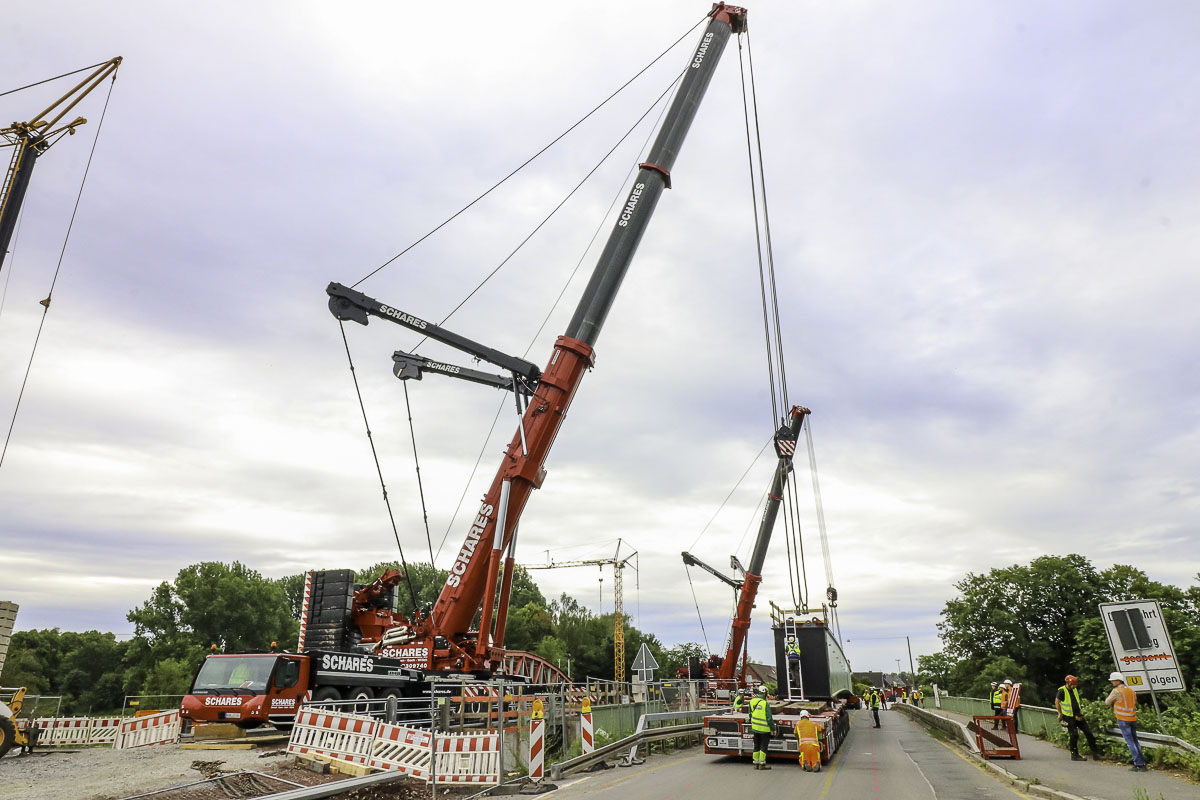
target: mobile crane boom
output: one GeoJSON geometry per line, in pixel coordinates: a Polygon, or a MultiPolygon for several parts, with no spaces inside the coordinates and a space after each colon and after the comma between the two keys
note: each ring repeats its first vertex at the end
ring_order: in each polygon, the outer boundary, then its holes
{"type": "MultiPolygon", "coordinates": [[[[541,486],[546,475],[543,465],[585,372],[594,365],[594,346],[662,191],[670,186],[672,167],[731,34],[746,31],[746,9],[715,3],[701,39],[691,58],[646,161],[642,164],[566,332],[556,340],[547,368],[537,376],[537,384],[495,477],[482,502],[429,617],[414,612],[409,633],[399,638],[428,648],[428,668],[485,671],[498,667],[503,661],[503,624],[499,621],[493,638],[492,619],[505,620],[513,566],[517,523],[533,490],[541,486]],[[480,616],[478,632],[470,629],[477,612],[480,616]]],[[[366,324],[368,314],[388,319],[455,346],[449,332],[337,284],[329,284],[330,308],[336,317],[366,324]]],[[[483,358],[527,379],[534,377],[488,355],[483,358]]]]}
{"type": "Polygon", "coordinates": [[[773,529],[782,499],[784,483],[791,468],[796,443],[805,416],[811,413],[807,408],[796,406],[791,409],[789,424],[780,428],[775,437],[775,445],[778,462],[766,502],[758,534],[739,597],[736,614],[732,622],[728,648],[718,676],[723,679],[734,678],[736,661],[745,641],[750,625],[751,615],[773,529]]]}

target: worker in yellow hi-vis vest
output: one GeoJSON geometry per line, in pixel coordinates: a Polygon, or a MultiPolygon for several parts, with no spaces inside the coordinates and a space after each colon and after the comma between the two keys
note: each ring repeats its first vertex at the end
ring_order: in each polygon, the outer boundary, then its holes
{"type": "Polygon", "coordinates": [[[757,688],[757,694],[749,701],[749,713],[754,746],[753,759],[755,769],[768,770],[772,768],[767,764],[767,753],[773,730],[773,716],[766,697],[767,691],[765,686],[761,685],[757,688]]]}
{"type": "Polygon", "coordinates": [[[810,716],[808,710],[801,710],[800,715],[800,720],[796,723],[794,731],[799,743],[800,754],[799,761],[805,771],[821,772],[820,740],[823,735],[823,730],[810,716]]]}

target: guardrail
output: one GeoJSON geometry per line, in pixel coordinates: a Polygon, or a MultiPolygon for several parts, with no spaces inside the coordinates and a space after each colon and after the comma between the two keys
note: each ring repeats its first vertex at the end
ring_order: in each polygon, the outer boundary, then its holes
{"type": "MultiPolygon", "coordinates": [[[[1139,741],[1151,742],[1158,746],[1170,747],[1184,750],[1196,754],[1200,754],[1200,749],[1185,740],[1172,736],[1138,730],[1137,737],[1139,741]]],[[[1117,738],[1124,738],[1119,728],[1111,728],[1106,733],[1117,738]]]]}
{"type": "Polygon", "coordinates": [[[635,733],[597,749],[592,753],[580,756],[551,765],[549,769],[550,780],[558,780],[571,773],[595,764],[627,747],[635,751],[639,744],[665,740],[702,732],[703,723],[690,724],[651,729],[635,733]]]}

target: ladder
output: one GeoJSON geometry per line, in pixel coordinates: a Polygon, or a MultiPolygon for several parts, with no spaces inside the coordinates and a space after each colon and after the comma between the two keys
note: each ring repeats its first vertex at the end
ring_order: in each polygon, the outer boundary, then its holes
{"type": "Polygon", "coordinates": [[[789,616],[784,622],[785,676],[786,700],[804,700],[803,678],[800,666],[800,659],[789,653],[789,645],[798,645],[797,626],[795,619],[789,616]]]}

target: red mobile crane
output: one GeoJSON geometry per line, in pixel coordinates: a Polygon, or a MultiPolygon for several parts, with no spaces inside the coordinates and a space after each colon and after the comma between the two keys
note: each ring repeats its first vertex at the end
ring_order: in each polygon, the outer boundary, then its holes
{"type": "MultiPolygon", "coordinates": [[[[366,325],[372,316],[406,327],[503,369],[505,374],[490,374],[402,352],[395,353],[393,371],[399,379],[421,379],[426,370],[512,391],[522,418],[433,608],[402,614],[372,600],[363,586],[352,592],[351,609],[338,609],[328,624],[347,631],[337,615],[349,616],[357,653],[340,658],[328,652],[319,655],[328,677],[320,680],[316,664],[301,665],[305,678],[292,680],[295,687],[362,696],[378,691],[379,675],[393,664],[425,674],[470,673],[482,677],[505,672],[514,655],[503,647],[513,573],[517,524],[532,491],[541,487],[546,475],[543,465],[585,371],[594,366],[594,345],[662,191],[671,185],[671,170],[730,35],[746,31],[747,11],[741,8],[716,2],[656,138],[636,178],[565,334],[558,338],[545,371],[526,361],[500,352],[335,282],[327,287],[330,310],[337,319],[366,325]],[[479,629],[471,629],[476,614],[480,615],[479,629]]],[[[223,678],[207,688],[208,696],[183,700],[193,719],[208,719],[207,707],[221,707],[220,690],[231,680],[223,678]]],[[[398,574],[373,583],[375,598],[402,579],[398,574]]],[[[303,623],[318,620],[325,609],[315,598],[303,623]]],[[[268,675],[261,692],[271,693],[275,678],[268,675]]],[[[331,591],[328,597],[346,598],[340,591],[331,591]]],[[[210,656],[208,662],[232,656],[210,656]]],[[[282,662],[296,657],[276,656],[282,662]]]]}
{"type": "Polygon", "coordinates": [[[711,683],[710,688],[728,689],[746,686],[744,672],[737,669],[738,660],[746,643],[756,596],[773,530],[783,496],[783,488],[788,474],[792,469],[792,462],[801,427],[805,417],[812,412],[804,407],[796,406],[791,409],[789,423],[780,427],[774,438],[774,446],[778,458],[751,558],[741,581],[726,576],[685,551],[682,555],[685,564],[699,566],[734,588],[738,593],[738,603],[731,625],[725,655],[712,654],[704,663],[697,660],[681,671],[680,677],[705,680],[711,683]]]}

